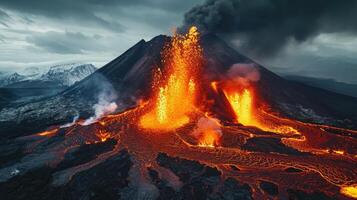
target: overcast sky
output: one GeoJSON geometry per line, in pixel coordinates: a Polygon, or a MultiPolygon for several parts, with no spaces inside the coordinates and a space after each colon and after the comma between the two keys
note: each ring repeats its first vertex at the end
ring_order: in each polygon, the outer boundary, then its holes
{"type": "MultiPolygon", "coordinates": [[[[94,63],[98,68],[118,56],[141,39],[148,40],[159,34],[170,34],[172,29],[183,24],[185,14],[191,10],[193,6],[200,5],[196,8],[204,8],[205,0],[101,0],[0,0],[0,71],[16,70],[31,66],[50,66],[56,64],[76,62],[94,63]]],[[[302,41],[288,40],[284,41],[284,46],[280,46],[278,51],[272,56],[266,56],[249,52],[249,46],[241,47],[241,41],[239,36],[225,38],[236,48],[276,72],[317,77],[333,78],[339,81],[357,83],[357,39],[355,33],[347,32],[326,31],[324,32],[316,32],[302,41]]],[[[225,1],[238,1],[236,0],[221,0],[225,1]]]]}

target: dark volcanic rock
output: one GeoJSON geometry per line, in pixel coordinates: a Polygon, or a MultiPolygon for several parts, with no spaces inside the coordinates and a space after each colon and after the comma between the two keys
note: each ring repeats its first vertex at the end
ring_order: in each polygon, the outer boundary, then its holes
{"type": "Polygon", "coordinates": [[[77,174],[65,185],[57,187],[52,185],[52,174],[57,170],[56,168],[44,167],[33,170],[21,176],[14,177],[5,183],[1,183],[0,186],[1,199],[6,200],[15,200],[19,199],[36,200],[42,200],[52,199],[56,200],[69,199],[120,199],[119,190],[127,186],[128,184],[127,180],[128,174],[131,164],[130,157],[126,151],[122,151],[117,155],[94,167],[86,171],[81,172],[77,174]]]}
{"type": "Polygon", "coordinates": [[[255,137],[253,138],[249,138],[246,143],[242,146],[242,149],[245,149],[251,151],[263,152],[270,153],[268,152],[273,152],[290,155],[305,155],[309,153],[307,153],[301,152],[293,148],[287,146],[283,144],[279,138],[261,137],[255,137]]]}
{"type": "Polygon", "coordinates": [[[333,198],[329,197],[324,194],[320,192],[307,193],[303,191],[299,190],[288,189],[287,192],[288,192],[289,200],[331,200],[336,198],[333,198]]]}
{"type": "Polygon", "coordinates": [[[287,168],[286,167],[285,171],[291,173],[297,173],[302,172],[302,170],[291,167],[287,168]]]}
{"type": "Polygon", "coordinates": [[[87,144],[83,145],[76,149],[73,149],[65,154],[65,159],[58,165],[56,169],[59,170],[65,169],[74,166],[82,164],[94,159],[99,155],[105,152],[111,151],[114,147],[114,145],[118,142],[114,140],[106,140],[108,141],[94,144],[87,144]]]}
{"type": "MultiPolygon", "coordinates": [[[[171,199],[252,199],[251,195],[252,195],[249,185],[240,183],[236,180],[232,178],[228,178],[222,181],[221,172],[214,168],[207,166],[203,165],[196,161],[192,161],[184,159],[170,157],[165,154],[160,153],[157,158],[157,161],[159,165],[169,169],[176,175],[178,176],[183,183],[183,185],[179,191],[174,193],[176,194],[171,199]],[[222,182],[223,181],[223,184],[219,184],[222,182]]],[[[161,181],[157,179],[155,172],[151,172],[155,185],[159,185],[160,191],[160,196],[164,196],[170,198],[166,195],[169,191],[173,192],[173,189],[169,189],[166,187],[160,186],[161,181]]]]}
{"type": "Polygon", "coordinates": [[[5,141],[0,142],[0,167],[2,167],[10,163],[13,163],[21,159],[23,155],[23,152],[24,142],[16,142],[9,140],[5,141]]]}
{"type": "Polygon", "coordinates": [[[239,200],[249,200],[253,199],[251,195],[252,195],[252,192],[250,187],[246,184],[241,184],[236,180],[232,178],[227,178],[224,182],[222,186],[220,187],[218,192],[217,193],[217,198],[214,199],[220,199],[239,200]]]}
{"type": "Polygon", "coordinates": [[[278,195],[278,186],[276,184],[269,182],[265,181],[261,181],[259,185],[262,190],[266,193],[270,195],[274,196],[278,195]]]}

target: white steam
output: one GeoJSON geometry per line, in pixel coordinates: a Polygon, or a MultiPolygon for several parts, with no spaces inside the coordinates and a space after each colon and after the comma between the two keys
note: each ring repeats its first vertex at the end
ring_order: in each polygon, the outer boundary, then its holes
{"type": "Polygon", "coordinates": [[[113,87],[107,82],[102,82],[100,86],[101,86],[101,91],[98,96],[98,101],[97,103],[93,105],[94,114],[95,115],[84,121],[82,125],[87,125],[91,124],[95,122],[99,119],[105,116],[114,112],[118,107],[117,103],[116,102],[117,96],[115,91],[113,87]]]}
{"type": "Polygon", "coordinates": [[[74,116],[74,117],[72,121],[73,122],[70,122],[59,127],[62,128],[66,128],[71,126],[75,124],[79,117],[78,112],[76,116],[74,116]]]}
{"type": "Polygon", "coordinates": [[[207,117],[201,117],[198,121],[196,127],[193,132],[192,135],[197,138],[199,138],[206,132],[211,132],[216,134],[217,138],[219,138],[222,136],[222,132],[220,123],[218,119],[207,117]]]}
{"type": "Polygon", "coordinates": [[[114,100],[117,97],[106,96],[106,94],[105,93],[101,93],[99,96],[98,101],[93,107],[95,113],[96,114],[83,122],[83,125],[87,125],[91,124],[95,122],[102,117],[109,114],[113,113],[118,107],[114,100]]]}
{"type": "Polygon", "coordinates": [[[255,64],[250,64],[236,63],[231,66],[227,73],[228,78],[241,85],[246,86],[251,82],[256,82],[260,80],[260,74],[257,68],[257,65],[255,64]]]}

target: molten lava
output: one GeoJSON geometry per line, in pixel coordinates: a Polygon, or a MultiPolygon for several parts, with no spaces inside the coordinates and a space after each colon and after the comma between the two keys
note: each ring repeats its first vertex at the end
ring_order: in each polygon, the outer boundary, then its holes
{"type": "Polygon", "coordinates": [[[205,117],[200,118],[197,123],[197,127],[194,130],[192,134],[197,138],[198,142],[198,146],[205,147],[214,147],[219,146],[220,140],[221,135],[222,137],[221,125],[218,119],[213,118],[209,117],[206,113],[205,117]]]}
{"type": "Polygon", "coordinates": [[[254,103],[254,96],[252,91],[246,88],[239,92],[240,91],[225,90],[224,93],[231,107],[234,112],[236,118],[236,122],[238,122],[245,126],[253,126],[265,131],[274,132],[282,134],[300,134],[296,129],[290,126],[285,125],[270,123],[262,117],[261,109],[257,107],[254,103]]]}
{"type": "Polygon", "coordinates": [[[244,125],[251,125],[256,124],[256,123],[252,117],[252,98],[253,100],[251,93],[248,89],[244,89],[242,93],[234,92],[233,94],[229,94],[225,93],[226,96],[236,116],[237,121],[243,124],[244,125]]]}
{"type": "Polygon", "coordinates": [[[216,132],[212,130],[207,130],[206,132],[202,133],[202,135],[200,139],[199,140],[198,146],[211,147],[212,147],[216,146],[216,143],[218,140],[219,139],[216,132]]]}
{"type": "Polygon", "coordinates": [[[357,186],[345,186],[347,187],[342,187],[341,189],[341,193],[349,197],[353,198],[357,198],[357,186]]]}
{"type": "Polygon", "coordinates": [[[154,83],[158,85],[156,96],[155,104],[154,108],[142,117],[140,121],[140,127],[152,129],[164,129],[169,130],[177,128],[189,122],[189,114],[195,106],[195,102],[197,89],[197,73],[201,66],[202,59],[201,48],[199,44],[199,34],[196,27],[191,27],[188,33],[184,35],[175,34],[170,43],[162,52],[164,66],[166,70],[166,74],[160,74],[154,77],[154,83]]]}

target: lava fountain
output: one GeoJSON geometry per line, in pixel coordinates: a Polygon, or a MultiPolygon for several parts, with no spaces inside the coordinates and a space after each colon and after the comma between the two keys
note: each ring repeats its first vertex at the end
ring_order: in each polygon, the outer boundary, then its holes
{"type": "Polygon", "coordinates": [[[199,44],[199,33],[196,27],[191,27],[188,33],[184,35],[182,35],[175,33],[170,43],[162,51],[162,59],[165,71],[163,73],[159,68],[157,71],[152,82],[159,87],[153,87],[155,91],[152,93],[156,94],[154,107],[140,119],[140,123],[141,127],[149,129],[170,130],[177,128],[189,122],[189,118],[188,114],[191,113],[195,106],[196,95],[197,91],[197,75],[201,67],[202,59],[202,50],[199,44]]]}
{"type": "Polygon", "coordinates": [[[257,106],[257,99],[254,95],[253,89],[247,88],[243,88],[242,90],[232,89],[228,90],[224,90],[224,93],[235,115],[235,121],[245,126],[253,126],[258,128],[264,131],[273,132],[281,134],[296,134],[300,135],[299,131],[294,128],[293,126],[283,125],[279,123],[275,123],[269,120],[268,116],[264,115],[265,111],[261,108],[257,106]]]}

